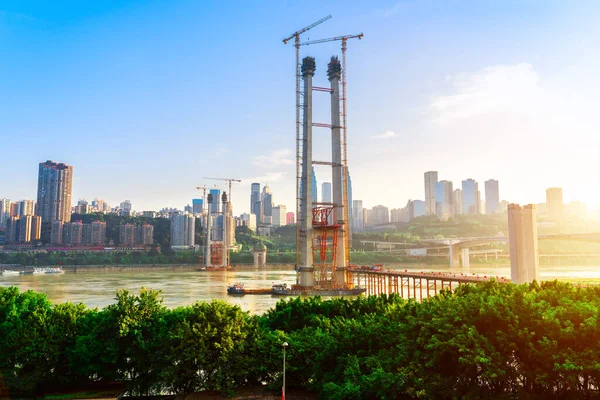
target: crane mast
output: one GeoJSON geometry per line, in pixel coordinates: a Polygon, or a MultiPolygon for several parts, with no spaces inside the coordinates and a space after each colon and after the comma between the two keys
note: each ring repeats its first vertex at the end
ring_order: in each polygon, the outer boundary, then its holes
{"type": "MultiPolygon", "coordinates": [[[[332,18],[333,16],[329,15],[295,32],[288,37],[282,40],[285,45],[293,38],[295,39],[294,43],[295,51],[296,99],[296,185],[296,245],[297,251],[300,247],[301,233],[299,220],[301,207],[300,187],[301,175],[300,166],[302,155],[302,139],[300,125],[300,113],[302,105],[300,103],[301,94],[300,89],[301,76],[300,73],[300,35],[320,24],[332,18]]],[[[296,266],[299,266],[300,256],[300,252],[296,251],[296,266]]],[[[303,216],[307,218],[309,216],[303,216]]]]}

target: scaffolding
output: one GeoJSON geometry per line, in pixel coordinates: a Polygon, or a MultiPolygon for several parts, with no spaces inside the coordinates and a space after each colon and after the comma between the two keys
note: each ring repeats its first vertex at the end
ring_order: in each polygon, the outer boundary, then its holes
{"type": "Polygon", "coordinates": [[[341,226],[330,222],[334,207],[332,203],[318,203],[313,209],[312,216],[313,235],[312,243],[314,274],[315,287],[318,289],[334,289],[338,288],[336,280],[336,271],[338,236],[341,226]]]}

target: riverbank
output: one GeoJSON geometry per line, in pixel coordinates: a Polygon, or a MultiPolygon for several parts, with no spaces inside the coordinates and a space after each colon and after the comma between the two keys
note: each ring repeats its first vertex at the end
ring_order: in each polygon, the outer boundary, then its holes
{"type": "MultiPolygon", "coordinates": [[[[133,264],[119,265],[104,264],[100,265],[65,265],[61,266],[64,271],[69,272],[93,272],[104,271],[117,272],[121,271],[125,272],[144,271],[158,271],[162,270],[167,271],[193,271],[199,269],[204,266],[197,264],[133,264]]],[[[245,270],[259,270],[264,267],[257,267],[252,264],[232,264],[232,269],[245,270]]],[[[265,268],[291,269],[295,268],[293,264],[282,264],[274,263],[272,264],[267,264],[265,268]]],[[[23,268],[56,268],[56,265],[44,265],[42,266],[26,266],[23,268]]]]}

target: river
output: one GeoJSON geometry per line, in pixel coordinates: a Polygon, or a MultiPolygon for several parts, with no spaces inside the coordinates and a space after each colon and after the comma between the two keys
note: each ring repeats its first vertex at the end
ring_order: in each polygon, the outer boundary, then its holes
{"type": "MultiPolygon", "coordinates": [[[[54,302],[82,302],[91,307],[103,307],[114,302],[116,291],[120,289],[127,289],[135,293],[142,287],[162,290],[165,306],[172,307],[191,304],[197,301],[209,301],[213,299],[225,300],[255,314],[263,313],[274,306],[280,297],[265,295],[227,296],[226,289],[229,284],[240,282],[249,288],[269,288],[274,283],[295,283],[296,275],[292,267],[268,266],[264,268],[247,268],[230,271],[201,271],[160,268],[145,270],[100,270],[86,271],[84,267],[79,267],[76,272],[67,272],[63,274],[33,275],[0,275],[0,286],[17,286],[22,290],[33,290],[47,294],[49,299],[54,302]]],[[[600,280],[600,268],[596,266],[540,266],[540,280],[586,281],[591,282],[600,280]]],[[[399,265],[385,265],[385,268],[401,270],[451,272],[510,277],[510,267],[506,265],[473,265],[469,268],[451,268],[438,265],[433,266],[398,264],[399,265]]]]}

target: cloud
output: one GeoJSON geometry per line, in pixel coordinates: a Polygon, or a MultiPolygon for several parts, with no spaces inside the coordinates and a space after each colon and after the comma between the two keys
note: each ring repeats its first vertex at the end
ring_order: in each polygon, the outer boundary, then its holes
{"type": "Polygon", "coordinates": [[[378,139],[388,139],[392,138],[396,136],[394,132],[392,131],[385,131],[381,133],[376,135],[371,136],[371,138],[378,139]]]}
{"type": "Polygon", "coordinates": [[[291,165],[295,164],[292,153],[292,149],[280,149],[266,155],[260,155],[255,157],[252,163],[255,166],[266,168],[277,168],[282,166],[291,165]]]}
{"type": "Polygon", "coordinates": [[[251,177],[242,179],[242,181],[248,184],[255,182],[264,183],[269,183],[282,181],[288,174],[285,172],[271,172],[264,175],[251,177]]]}
{"type": "Polygon", "coordinates": [[[524,63],[513,65],[498,65],[485,68],[473,74],[459,74],[455,76],[448,76],[447,81],[451,83],[452,89],[450,94],[433,96],[430,105],[431,109],[441,123],[446,123],[492,113],[530,113],[539,110],[544,100],[542,90],[539,84],[540,78],[531,64],[524,63]]]}

